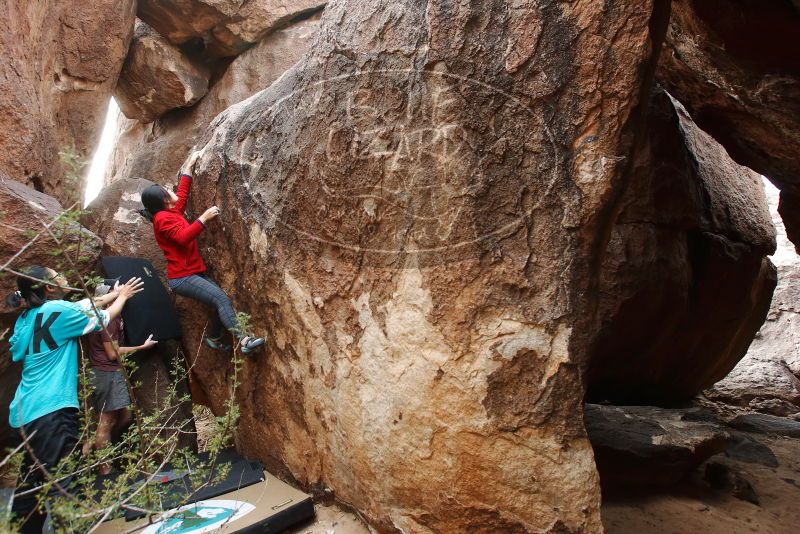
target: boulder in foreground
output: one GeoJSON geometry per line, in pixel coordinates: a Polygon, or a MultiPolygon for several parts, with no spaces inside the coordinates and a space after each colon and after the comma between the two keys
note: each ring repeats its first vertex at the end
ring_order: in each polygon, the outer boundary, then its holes
{"type": "MultiPolygon", "coordinates": [[[[581,375],[594,334],[595,295],[588,290],[607,229],[606,202],[621,187],[617,179],[631,147],[632,116],[640,103],[644,74],[651,63],[650,26],[653,4],[646,2],[548,4],[493,1],[490,7],[432,3],[423,11],[416,2],[342,1],[330,3],[323,14],[319,37],[303,59],[267,89],[223,112],[203,139],[192,202],[195,211],[218,203],[223,216],[207,229],[207,262],[240,311],[251,313],[254,331],[269,335],[265,349],[245,362],[238,441],[243,451],[307,485],[325,487],[358,510],[380,531],[435,532],[600,532],[599,484],[581,418],[584,388],[581,375]]],[[[215,411],[226,399],[229,355],[204,353],[194,371],[215,411]]]]}
{"type": "MultiPolygon", "coordinates": [[[[0,262],[17,271],[31,265],[39,265],[51,268],[66,275],[74,287],[78,282],[79,276],[88,275],[94,272],[102,243],[96,235],[74,222],[57,222],[49,227],[62,243],[57,243],[43,227],[60,218],[64,211],[60,203],[54,198],[39,192],[18,182],[0,176],[0,248],[2,255],[0,262]],[[22,251],[17,258],[12,257],[22,251]]],[[[5,297],[17,289],[15,276],[11,273],[4,273],[0,280],[0,330],[2,342],[0,346],[0,446],[12,435],[8,426],[8,406],[13,397],[20,379],[21,365],[12,362],[7,339],[12,335],[14,324],[22,309],[11,309],[5,306],[5,297]]]]}

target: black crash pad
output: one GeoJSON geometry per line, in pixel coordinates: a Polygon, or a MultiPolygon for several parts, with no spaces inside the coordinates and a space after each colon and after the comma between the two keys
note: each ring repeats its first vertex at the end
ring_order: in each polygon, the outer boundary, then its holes
{"type": "Polygon", "coordinates": [[[182,334],[180,323],[169,294],[161,282],[155,269],[148,260],[141,258],[106,256],[100,260],[107,279],[119,279],[122,284],[134,277],[140,277],[144,283],[143,290],[127,302],[122,312],[128,343],[132,345],[141,345],[151,333],[156,341],[162,341],[180,338],[182,334]]]}

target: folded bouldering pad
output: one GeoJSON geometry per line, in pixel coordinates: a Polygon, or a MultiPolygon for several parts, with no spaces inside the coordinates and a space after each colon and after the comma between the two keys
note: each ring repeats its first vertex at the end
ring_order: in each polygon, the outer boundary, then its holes
{"type": "Polygon", "coordinates": [[[291,526],[314,517],[313,503],[310,496],[290,486],[263,470],[260,464],[242,458],[228,452],[222,459],[230,466],[227,476],[216,484],[207,486],[192,494],[188,487],[188,478],[184,472],[171,469],[156,477],[152,484],[169,484],[169,491],[162,502],[171,501],[181,504],[149,518],[141,512],[127,510],[125,516],[104,523],[95,531],[99,534],[134,532],[145,534],[167,533],[174,534],[199,534],[207,532],[239,533],[250,532],[279,532],[291,526]]]}
{"type": "Polygon", "coordinates": [[[143,290],[128,301],[122,311],[128,345],[141,345],[151,333],[156,341],[162,341],[180,338],[182,335],[181,326],[171,298],[151,263],[147,260],[142,258],[114,256],[105,256],[100,260],[107,279],[118,279],[122,284],[134,277],[139,277],[144,281],[143,290]]]}

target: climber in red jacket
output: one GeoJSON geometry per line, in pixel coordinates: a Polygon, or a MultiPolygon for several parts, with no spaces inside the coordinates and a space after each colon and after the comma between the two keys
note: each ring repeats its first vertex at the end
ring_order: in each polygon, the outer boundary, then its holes
{"type": "Polygon", "coordinates": [[[242,352],[249,353],[264,343],[264,338],[248,336],[238,330],[235,312],[227,295],[206,273],[206,267],[199,252],[196,239],[208,223],[219,215],[220,211],[217,206],[210,207],[191,224],[183,216],[192,183],[192,173],[199,154],[195,152],[190,157],[180,174],[177,194],[162,186],[154,184],[146,188],[140,196],[145,209],[141,213],[153,223],[156,241],[164,253],[167,263],[167,275],[169,287],[177,294],[197,300],[216,308],[216,312],[208,315],[211,323],[204,343],[217,350],[231,350],[231,346],[222,341],[223,326],[239,340],[242,352]]]}

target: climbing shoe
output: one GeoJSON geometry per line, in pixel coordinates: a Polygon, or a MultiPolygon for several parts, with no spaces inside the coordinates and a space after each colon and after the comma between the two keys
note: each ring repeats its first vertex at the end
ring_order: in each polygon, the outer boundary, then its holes
{"type": "Polygon", "coordinates": [[[215,350],[224,351],[231,351],[232,347],[226,343],[222,342],[220,338],[215,338],[205,337],[205,341],[206,345],[215,350]]]}
{"type": "Polygon", "coordinates": [[[265,343],[265,340],[262,338],[250,337],[246,337],[241,340],[241,348],[242,352],[246,354],[250,353],[265,343]]]}

